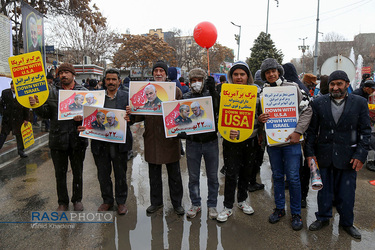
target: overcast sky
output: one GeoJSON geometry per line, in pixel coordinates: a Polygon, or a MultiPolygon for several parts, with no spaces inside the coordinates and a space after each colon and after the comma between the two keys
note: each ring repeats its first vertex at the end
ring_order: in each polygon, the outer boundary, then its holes
{"type": "MultiPolygon", "coordinates": [[[[233,34],[238,34],[239,28],[231,24],[231,22],[241,26],[240,60],[244,60],[250,56],[250,50],[254,41],[261,31],[266,31],[267,11],[267,0],[208,1],[202,0],[177,1],[167,0],[162,1],[140,0],[130,1],[118,0],[93,0],[107,19],[109,26],[120,33],[125,33],[127,29],[133,34],[146,34],[151,29],[161,28],[165,31],[170,31],[174,28],[181,29],[183,35],[192,35],[195,26],[202,21],[208,21],[214,24],[218,33],[217,42],[234,50],[236,59],[238,48],[233,34]]],[[[297,47],[303,43],[302,38],[306,38],[304,43],[312,49],[315,43],[316,23],[318,4],[318,0],[278,0],[279,4],[274,0],[269,0],[269,12],[268,31],[277,48],[282,50],[284,57],[284,63],[289,62],[292,58],[301,57],[302,53],[297,47]]],[[[375,0],[320,0],[320,11],[319,32],[324,33],[319,35],[319,41],[326,33],[334,32],[344,36],[348,41],[353,40],[354,36],[360,33],[375,33],[375,0]]]]}

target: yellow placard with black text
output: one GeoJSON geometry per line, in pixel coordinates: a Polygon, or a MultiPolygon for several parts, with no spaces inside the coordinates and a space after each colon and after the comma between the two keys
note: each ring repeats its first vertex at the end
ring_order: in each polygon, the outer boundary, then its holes
{"type": "Polygon", "coordinates": [[[256,111],[257,91],[257,87],[252,85],[228,84],[222,84],[222,88],[221,93],[219,117],[218,125],[218,129],[223,138],[228,141],[237,143],[244,141],[250,137],[253,132],[255,115],[256,111]],[[237,138],[231,139],[230,136],[230,130],[237,130],[238,134],[237,138]]]}
{"type": "Polygon", "coordinates": [[[23,106],[27,108],[36,108],[44,104],[47,99],[49,95],[48,84],[46,78],[42,57],[40,51],[36,51],[28,53],[11,57],[8,58],[10,68],[14,85],[16,97],[18,102],[23,106]],[[29,96],[33,96],[37,95],[40,102],[32,106],[30,105],[29,96]]]}
{"type": "Polygon", "coordinates": [[[34,144],[34,138],[32,126],[31,122],[28,122],[25,126],[24,122],[21,127],[21,132],[23,143],[25,149],[34,144]]]}

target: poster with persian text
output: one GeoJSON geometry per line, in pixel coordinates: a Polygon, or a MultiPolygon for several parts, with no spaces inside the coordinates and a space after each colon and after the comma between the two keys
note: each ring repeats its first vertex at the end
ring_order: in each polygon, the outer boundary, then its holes
{"type": "Polygon", "coordinates": [[[162,102],[163,119],[164,125],[165,134],[166,138],[175,137],[182,132],[186,132],[187,135],[211,132],[215,132],[215,121],[214,117],[212,101],[212,97],[211,96],[205,97],[191,99],[187,99],[175,101],[162,102]]]}
{"type": "Polygon", "coordinates": [[[10,57],[8,59],[9,66],[11,71],[13,81],[17,100],[21,105],[27,108],[35,108],[39,107],[45,103],[49,95],[48,84],[46,80],[45,69],[44,70],[43,59],[39,50],[34,52],[28,53],[10,57]],[[36,95],[38,96],[39,102],[32,106],[30,104],[29,98],[30,96],[34,97],[36,95]]]}
{"type": "Polygon", "coordinates": [[[89,91],[67,90],[59,90],[59,103],[58,116],[58,120],[68,120],[73,119],[74,116],[79,115],[83,115],[83,107],[88,106],[103,107],[105,99],[105,90],[93,91],[89,91]]]}
{"type": "Polygon", "coordinates": [[[32,127],[31,122],[26,123],[28,124],[23,123],[21,126],[21,132],[23,144],[25,149],[29,147],[34,144],[34,136],[32,127]]]}
{"type": "Polygon", "coordinates": [[[131,81],[129,87],[129,102],[131,109],[131,113],[137,115],[162,115],[162,107],[161,103],[165,101],[171,101],[175,100],[176,88],[176,82],[151,82],[131,81]]]}
{"type": "Polygon", "coordinates": [[[126,110],[101,108],[92,106],[83,106],[83,121],[82,125],[87,129],[82,132],[81,131],[79,136],[92,139],[110,142],[115,143],[126,143],[126,129],[127,123],[125,119],[126,110]]]}
{"type": "Polygon", "coordinates": [[[267,113],[271,116],[265,124],[265,128],[268,146],[287,144],[286,138],[292,133],[293,133],[297,125],[298,121],[298,100],[297,91],[296,87],[292,86],[287,86],[283,87],[267,87],[263,89],[262,107],[264,113],[267,113]]]}
{"type": "Polygon", "coordinates": [[[249,138],[253,131],[254,125],[254,121],[256,110],[257,90],[256,86],[249,85],[231,84],[222,84],[219,116],[218,129],[223,138],[228,141],[237,143],[245,140],[249,138]],[[236,130],[239,132],[237,138],[231,139],[230,136],[230,130],[236,130]]]}

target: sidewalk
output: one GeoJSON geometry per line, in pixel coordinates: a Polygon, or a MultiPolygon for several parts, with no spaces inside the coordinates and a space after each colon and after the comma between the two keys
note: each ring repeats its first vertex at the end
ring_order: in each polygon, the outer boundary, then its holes
{"type": "MultiPolygon", "coordinates": [[[[0,168],[9,164],[10,162],[19,157],[17,149],[17,145],[15,137],[11,135],[8,135],[7,139],[0,151],[0,168]]],[[[34,126],[33,124],[34,140],[34,144],[29,147],[25,149],[25,153],[27,154],[37,148],[41,145],[47,142],[48,142],[48,138],[49,134],[48,132],[44,132],[44,126],[40,120],[38,123],[39,126],[34,126]]]]}

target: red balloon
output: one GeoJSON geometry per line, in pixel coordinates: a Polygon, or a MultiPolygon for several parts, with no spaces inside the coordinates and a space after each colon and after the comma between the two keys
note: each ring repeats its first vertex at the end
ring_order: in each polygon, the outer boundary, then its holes
{"type": "Polygon", "coordinates": [[[194,31],[194,38],[197,44],[204,48],[208,49],[214,45],[216,41],[217,37],[217,30],[215,26],[211,23],[206,21],[202,22],[195,26],[194,31]]]}

